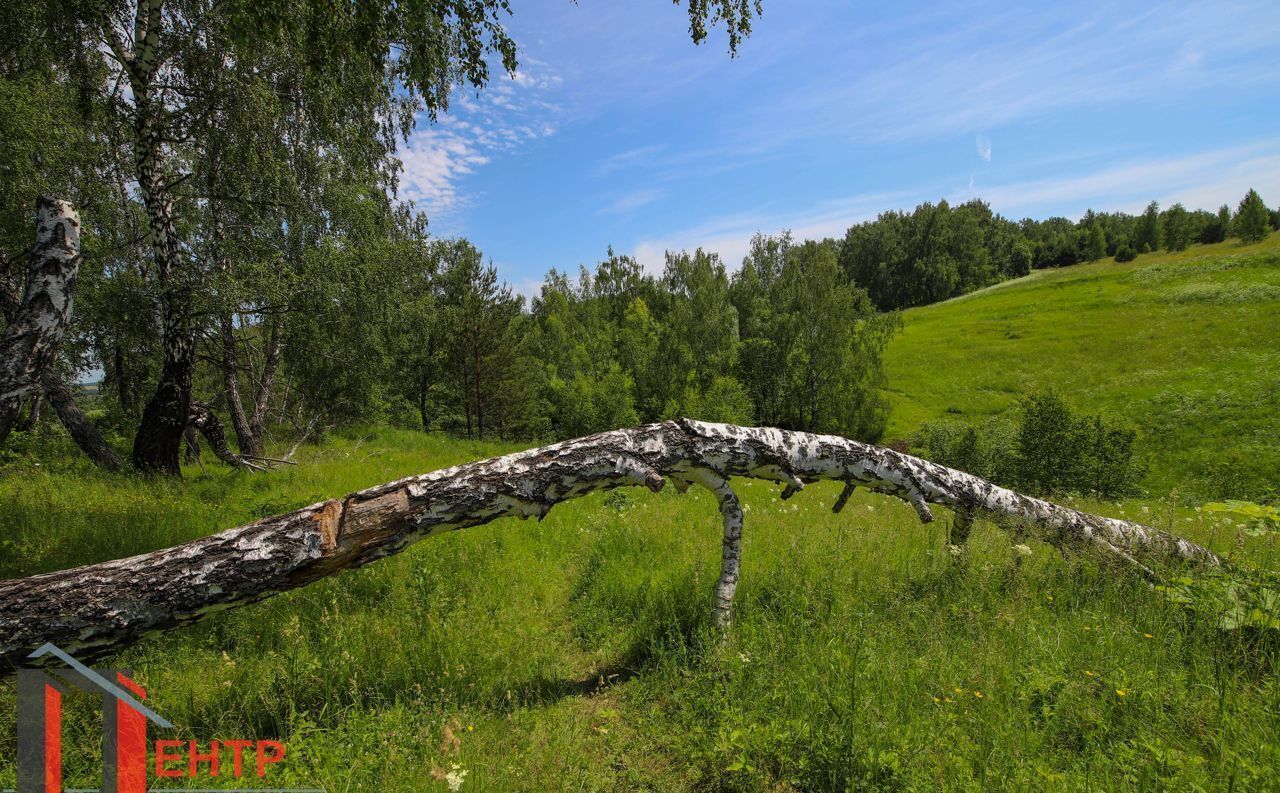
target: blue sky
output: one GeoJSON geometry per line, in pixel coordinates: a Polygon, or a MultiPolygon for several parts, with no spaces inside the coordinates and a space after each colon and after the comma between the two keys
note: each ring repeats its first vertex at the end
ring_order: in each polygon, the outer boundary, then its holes
{"type": "Polygon", "coordinates": [[[1280,2],[1126,3],[886,3],[765,0],[764,14],[736,60],[729,59],[721,30],[698,48],[689,41],[684,9],[663,0],[624,3],[608,0],[515,2],[509,28],[521,46],[521,69],[514,79],[498,75],[483,93],[457,93],[449,113],[432,126],[424,118],[404,149],[401,194],[427,213],[434,235],[469,237],[496,263],[502,276],[524,293],[533,293],[548,268],[572,271],[600,260],[609,244],[659,272],[664,250],[704,246],[737,268],[752,233],[791,229],[798,238],[841,235],[850,224],[927,200],[983,198],[1006,217],[1077,216],[1089,207],[1138,211],[1151,199],[1213,209],[1255,186],[1271,206],[1280,203],[1280,2]]]}

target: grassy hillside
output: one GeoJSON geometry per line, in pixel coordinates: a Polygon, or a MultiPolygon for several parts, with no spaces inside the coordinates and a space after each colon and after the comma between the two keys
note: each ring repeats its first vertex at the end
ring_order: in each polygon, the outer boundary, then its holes
{"type": "Polygon", "coordinates": [[[1150,470],[1146,485],[1157,495],[1176,489],[1204,498],[1261,494],[1280,486],[1280,318],[1280,233],[1261,243],[1245,247],[1234,241],[1170,254],[1145,255],[1130,263],[1103,262],[1045,271],[950,301],[905,312],[905,328],[888,349],[888,369],[894,407],[888,437],[909,437],[923,422],[943,416],[972,420],[1008,410],[1023,392],[1056,386],[1076,407],[1124,418],[1139,429],[1150,470]]]}
{"type": "MultiPolygon", "coordinates": [[[[282,737],[289,755],[263,786],[403,791],[463,790],[839,791],[1014,790],[1272,790],[1280,772],[1280,654],[1273,636],[1224,631],[1093,555],[1069,555],[980,522],[966,554],[948,552],[947,517],[923,527],[900,501],[860,492],[840,516],[829,512],[838,489],[816,485],[783,504],[775,487],[738,482],[747,512],[737,617],[729,644],[715,641],[707,618],[719,562],[720,528],[714,501],[703,492],[597,495],[556,508],[543,523],[508,520],[432,539],[375,565],[144,642],[117,659],[147,686],[150,704],[177,725],[176,738],[282,737]]],[[[1275,472],[1280,236],[1260,248],[1225,247],[1047,272],[939,306],[912,311],[891,351],[895,437],[947,413],[973,419],[1007,409],[1025,388],[1056,384],[1081,408],[1105,410],[1143,424],[1155,493],[1214,484],[1205,466],[1220,451],[1256,478],[1275,472]]],[[[197,466],[181,484],[102,474],[47,437],[0,466],[0,577],[25,575],[154,549],[386,480],[502,452],[510,447],[380,430],[307,448],[298,467],[262,475],[197,466]]],[[[1237,520],[1197,509],[1184,491],[1178,496],[1076,505],[1174,530],[1244,562],[1274,570],[1280,558],[1276,535],[1254,536],[1237,520]]],[[[99,725],[92,701],[72,697],[66,728],[67,786],[94,788],[99,725]]],[[[14,786],[15,690],[0,683],[0,788],[14,786]]],[[[245,786],[245,780],[203,778],[191,787],[245,786]]]]}

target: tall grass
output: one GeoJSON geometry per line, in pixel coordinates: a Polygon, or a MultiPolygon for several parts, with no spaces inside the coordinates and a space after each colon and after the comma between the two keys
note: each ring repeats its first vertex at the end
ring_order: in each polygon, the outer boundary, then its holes
{"type": "MultiPolygon", "coordinates": [[[[289,758],[264,781],[274,786],[321,786],[331,790],[444,790],[446,771],[466,770],[463,790],[600,790],[1263,789],[1280,769],[1275,651],[1217,631],[1125,573],[1089,556],[1067,556],[1032,540],[1026,556],[1012,549],[1021,539],[981,523],[962,557],[947,552],[947,519],[921,526],[905,504],[860,493],[839,517],[829,511],[838,489],[815,485],[786,503],[762,483],[740,482],[747,513],[743,574],[733,634],[725,645],[714,637],[708,618],[721,541],[715,505],[704,493],[595,496],[560,506],[542,523],[507,520],[429,540],[400,556],[140,644],[116,662],[136,670],[156,708],[177,725],[179,738],[284,737],[289,758]]],[[[376,482],[503,450],[385,430],[311,450],[301,467],[265,476],[196,468],[184,484],[153,483],[78,470],[8,469],[0,480],[0,506],[17,550],[1,560],[11,575],[145,550],[376,482]]],[[[1228,519],[1166,502],[1082,503],[1082,507],[1159,524],[1234,555],[1266,561],[1273,541],[1243,534],[1228,519]]],[[[80,702],[68,717],[68,785],[95,787],[97,724],[92,704],[80,702]]],[[[13,785],[14,691],[6,685],[0,701],[0,786],[13,785]]]]}

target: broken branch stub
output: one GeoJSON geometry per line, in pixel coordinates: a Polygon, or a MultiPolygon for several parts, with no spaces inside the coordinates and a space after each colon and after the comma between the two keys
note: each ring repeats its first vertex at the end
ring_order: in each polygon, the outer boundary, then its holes
{"type": "Polygon", "coordinates": [[[929,503],[1020,521],[1040,528],[1049,543],[1090,545],[1146,569],[1149,562],[1174,560],[1215,565],[1221,560],[1209,550],[1163,531],[1138,524],[1087,514],[1002,488],[974,476],[894,451],[830,435],[679,420],[612,431],[402,479],[180,545],[128,558],[0,583],[0,655],[7,669],[39,661],[25,658],[33,649],[49,641],[87,661],[118,651],[145,636],[195,621],[208,613],[250,603],[380,559],[427,537],[509,516],[543,517],[555,504],[600,490],[641,485],[660,491],[665,477],[682,490],[691,482],[709,488],[717,498],[724,524],[722,571],[715,591],[715,623],[727,627],[739,572],[742,508],[728,481],[734,476],[778,481],[790,487],[824,479],[846,483],[835,508],[843,506],[855,485],[898,496],[914,506],[923,521],[931,518],[929,503]]]}

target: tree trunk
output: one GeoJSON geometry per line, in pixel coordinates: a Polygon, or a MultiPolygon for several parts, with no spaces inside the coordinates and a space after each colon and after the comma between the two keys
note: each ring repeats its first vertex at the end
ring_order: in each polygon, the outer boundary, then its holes
{"type": "Polygon", "coordinates": [[[428,397],[430,386],[430,379],[425,374],[419,379],[418,398],[418,407],[420,416],[422,431],[425,433],[430,431],[430,417],[428,409],[428,397]]]}
{"type": "Polygon", "coordinates": [[[271,321],[268,336],[268,342],[262,374],[257,386],[254,409],[249,421],[249,428],[255,451],[241,449],[249,454],[262,455],[264,447],[264,428],[271,394],[281,357],[282,345],[280,325],[279,321],[271,321]]]}
{"type": "Polygon", "coordinates": [[[235,336],[231,315],[227,314],[221,318],[221,337],[223,349],[222,367],[228,405],[233,429],[241,452],[254,455],[261,455],[262,451],[252,431],[241,400],[238,371],[238,363],[235,351],[235,336]]]}
{"type": "Polygon", "coordinates": [[[0,443],[4,442],[16,421],[24,398],[39,391],[41,378],[52,362],[71,313],[72,295],[80,261],[80,226],[77,213],[69,202],[41,196],[37,202],[36,242],[30,257],[26,285],[22,300],[0,339],[0,443]]]}
{"type": "Polygon", "coordinates": [[[36,392],[30,399],[27,408],[27,413],[17,425],[18,430],[26,432],[32,431],[39,424],[44,397],[43,392],[36,392]]]}
{"type": "Polygon", "coordinates": [[[182,434],[186,424],[186,416],[190,409],[195,357],[194,340],[180,323],[165,322],[171,332],[166,333],[164,365],[156,391],[143,412],[135,438],[131,458],[136,469],[149,473],[158,473],[177,477],[181,476],[180,457],[182,434]]]}
{"type": "Polygon", "coordinates": [[[113,349],[112,360],[112,369],[117,391],[117,398],[121,409],[124,414],[131,417],[135,415],[136,408],[133,397],[133,392],[127,376],[124,351],[120,345],[116,344],[113,349]]]}
{"type": "Polygon", "coordinates": [[[55,374],[47,373],[42,381],[45,392],[59,419],[77,445],[97,467],[110,471],[120,470],[121,461],[97,429],[80,410],[70,389],[55,374]]]}
{"type": "Polygon", "coordinates": [[[232,451],[227,442],[223,425],[209,405],[199,402],[192,402],[189,417],[190,426],[199,431],[209,443],[216,457],[228,466],[248,470],[261,468],[232,451]]]}
{"type": "Polygon", "coordinates": [[[557,503],[599,490],[640,484],[658,492],[667,476],[682,489],[692,482],[711,489],[719,501],[725,529],[721,576],[716,588],[715,620],[727,626],[738,573],[742,511],[728,483],[732,475],[786,483],[785,495],[800,491],[806,482],[828,479],[846,483],[835,509],[843,506],[855,485],[896,496],[910,503],[923,521],[933,520],[929,502],[1035,526],[1054,545],[1096,547],[1149,578],[1157,576],[1146,562],[1187,562],[1216,566],[1221,560],[1207,549],[1151,527],[1084,513],[1010,491],[976,477],[894,451],[828,435],[680,420],[609,432],[403,479],[173,547],[120,560],[0,583],[0,666],[11,667],[41,663],[27,655],[48,641],[88,662],[119,650],[143,637],[195,621],[209,613],[257,601],[399,552],[420,539],[510,516],[542,518],[557,503]]]}
{"type": "MultiPolygon", "coordinates": [[[[191,310],[192,274],[180,255],[174,225],[174,207],[166,185],[166,163],[161,125],[164,110],[151,96],[151,69],[157,56],[154,37],[144,38],[128,69],[134,94],[135,116],[134,144],[139,191],[148,220],[159,305],[164,363],[156,390],[143,412],[133,445],[132,462],[141,471],[181,477],[180,457],[182,437],[188,419],[196,356],[191,310]]],[[[139,21],[147,14],[146,30],[154,31],[161,24],[161,0],[139,2],[139,21]]]]}

